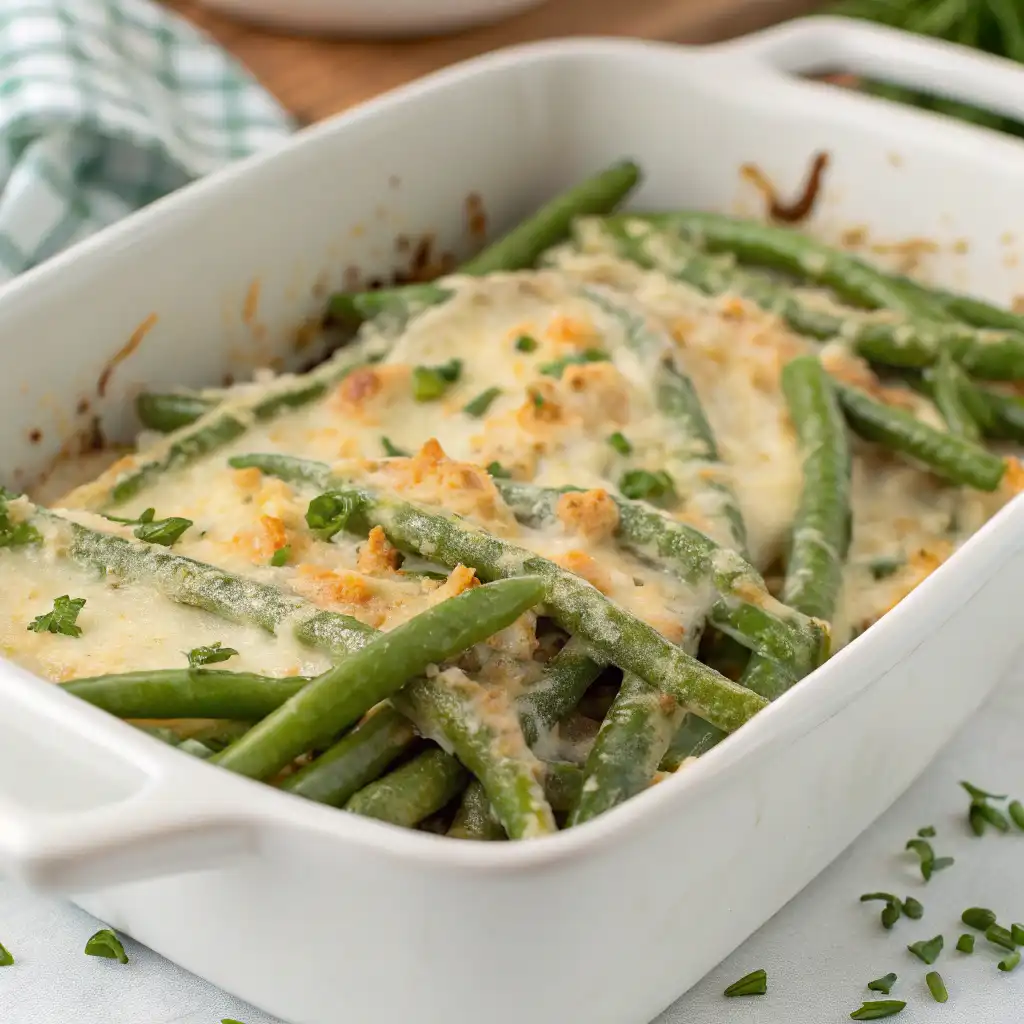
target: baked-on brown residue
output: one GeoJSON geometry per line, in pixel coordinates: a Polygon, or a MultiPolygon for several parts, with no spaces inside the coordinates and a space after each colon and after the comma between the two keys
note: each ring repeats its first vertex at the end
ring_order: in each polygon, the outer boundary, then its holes
{"type": "Polygon", "coordinates": [[[471,240],[481,245],[486,241],[487,231],[487,217],[482,198],[479,194],[474,192],[467,196],[465,202],[465,209],[468,234],[471,240]]]}
{"type": "Polygon", "coordinates": [[[831,160],[828,152],[819,152],[814,157],[806,180],[799,198],[795,202],[788,204],[781,201],[774,185],[757,165],[750,163],[743,165],[740,170],[741,176],[753,184],[764,196],[768,206],[768,215],[773,220],[793,224],[801,222],[810,216],[821,193],[825,173],[831,160]]]}
{"type": "Polygon", "coordinates": [[[97,381],[97,392],[100,397],[105,396],[108,385],[114,369],[136,351],[146,335],[158,321],[157,313],[151,313],[138,325],[122,348],[118,350],[104,368],[97,381]]]}
{"type": "Polygon", "coordinates": [[[243,303],[242,318],[242,322],[246,325],[251,327],[254,323],[258,314],[258,309],[261,290],[261,282],[257,277],[251,283],[248,289],[243,303]]]}

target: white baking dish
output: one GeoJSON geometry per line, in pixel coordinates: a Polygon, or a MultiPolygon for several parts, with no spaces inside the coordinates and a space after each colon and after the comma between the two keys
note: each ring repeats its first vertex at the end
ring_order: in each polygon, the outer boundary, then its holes
{"type": "MultiPolygon", "coordinates": [[[[6,664],[0,669],[0,865],[42,887],[72,893],[86,909],[209,980],[293,1022],[385,1024],[412,1019],[428,1024],[644,1024],[780,908],[898,796],[995,685],[1019,646],[1018,611],[1024,583],[1024,505],[1017,501],[883,621],[696,765],[596,822],[548,839],[518,844],[470,844],[404,831],[308,803],[193,761],[6,664]]],[[[302,134],[285,147],[195,185],[15,282],[0,295],[1,464],[30,476],[52,457],[106,361],[153,311],[159,319],[133,356],[116,369],[100,408],[107,430],[125,429],[127,399],[138,384],[211,383],[233,366],[289,351],[289,327],[322,305],[324,274],[338,284],[348,263],[381,272],[392,262],[394,234],[438,230],[443,248],[459,245],[465,192],[481,193],[493,224],[508,224],[552,191],[625,154],[640,160],[649,174],[640,204],[730,207],[742,194],[736,169],[752,159],[780,182],[796,184],[812,151],[827,148],[834,160],[821,222],[862,224],[889,238],[971,239],[966,254],[945,246],[932,265],[937,278],[1006,301],[1019,281],[1004,234],[1024,207],[1024,145],[983,131],[790,77],[790,71],[844,67],[978,101],[1024,120],[1024,71],[980,55],[854,24],[825,19],[796,23],[735,43],[699,51],[632,42],[582,41],[521,48],[446,71],[302,134]]]]}

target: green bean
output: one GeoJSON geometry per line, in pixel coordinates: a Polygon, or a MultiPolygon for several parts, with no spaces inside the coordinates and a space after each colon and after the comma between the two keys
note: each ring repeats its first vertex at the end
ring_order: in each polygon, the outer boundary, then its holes
{"type": "Polygon", "coordinates": [[[225,768],[259,780],[274,775],[301,754],[327,742],[379,702],[388,697],[429,666],[442,662],[505,628],[544,596],[544,581],[526,576],[494,585],[475,588],[428,609],[389,632],[380,634],[315,679],[213,760],[225,768]]]}
{"type": "Polygon", "coordinates": [[[929,379],[933,400],[944,420],[950,433],[973,442],[980,441],[982,430],[967,408],[969,397],[970,381],[948,354],[944,353],[934,366],[924,372],[929,379]]]}
{"type": "MultiPolygon", "coordinates": [[[[834,390],[818,358],[803,355],[786,363],[780,380],[790,416],[795,426],[803,462],[803,480],[800,500],[793,527],[791,548],[782,595],[783,603],[819,621],[831,621],[842,586],[843,570],[851,539],[851,459],[845,422],[834,390]]],[[[802,655],[785,664],[754,656],[739,682],[772,702],[815,668],[814,662],[802,655]]],[[[677,734],[665,759],[677,768],[685,757],[703,754],[725,736],[722,732],[691,716],[677,734]]]]}
{"type": "Polygon", "coordinates": [[[1024,378],[1024,334],[1003,330],[981,330],[955,323],[893,319],[893,313],[863,313],[853,310],[839,312],[801,299],[787,287],[765,276],[736,267],[730,257],[711,257],[690,243],[635,215],[583,221],[575,225],[576,242],[585,249],[603,243],[611,246],[619,255],[647,269],[655,269],[708,295],[735,294],[782,318],[797,333],[820,340],[840,338],[866,360],[890,366],[917,370],[932,365],[945,350],[972,375],[983,379],[1012,380],[1024,378]]]}
{"type": "Polygon", "coordinates": [[[704,531],[743,555],[746,551],[747,538],[741,510],[722,464],[714,434],[694,385],[673,360],[674,345],[669,337],[655,326],[647,315],[630,307],[610,289],[590,285],[582,290],[585,297],[625,327],[627,344],[647,366],[652,380],[657,407],[675,431],[668,469],[682,495],[708,519],[709,529],[704,531]]]}
{"type": "MultiPolygon", "coordinates": [[[[669,569],[694,587],[711,583],[721,596],[709,609],[708,619],[716,627],[750,649],[770,659],[790,663],[805,648],[816,663],[825,657],[828,637],[823,627],[772,598],[758,572],[735,552],[717,545],[711,538],[647,504],[614,497],[620,518],[616,543],[647,562],[669,569]]],[[[504,480],[494,480],[503,497],[518,519],[531,525],[555,520],[559,497],[575,489],[550,489],[504,480]]]]}
{"type": "Polygon", "coordinates": [[[946,313],[957,320],[974,327],[1007,331],[1024,334],[1024,316],[1007,309],[996,306],[977,298],[923,285],[908,278],[900,277],[900,283],[939,304],[946,313]]]}
{"type": "Polygon", "coordinates": [[[376,781],[369,784],[349,798],[343,808],[349,812],[410,828],[443,808],[461,792],[466,785],[469,777],[459,762],[439,749],[430,748],[376,781]]]}
{"type": "MultiPolygon", "coordinates": [[[[458,274],[478,276],[500,271],[511,271],[530,268],[544,251],[567,237],[574,217],[592,214],[609,213],[619,205],[640,180],[640,169],[635,163],[625,161],[614,165],[560,194],[459,268],[458,274]]],[[[403,320],[423,308],[443,302],[453,293],[442,286],[425,284],[361,293],[338,293],[331,296],[328,306],[329,319],[351,328],[379,316],[403,320]]]]}
{"type": "Polygon", "coordinates": [[[707,668],[674,646],[657,630],[612,603],[588,582],[530,551],[506,542],[445,513],[429,511],[413,504],[377,494],[341,479],[335,489],[314,502],[331,505],[336,503],[352,512],[346,528],[363,532],[380,525],[393,544],[452,567],[459,563],[475,568],[482,579],[498,579],[527,574],[542,576],[547,584],[546,605],[554,621],[569,633],[582,635],[599,654],[650,683],[729,732],[740,726],[764,706],[763,700],[707,668]]]}
{"type": "Polygon", "coordinates": [[[881,404],[860,390],[835,382],[835,387],[845,414],[853,430],[867,440],[875,441],[925,464],[935,473],[952,482],[985,491],[993,491],[998,488],[1006,469],[1006,462],[975,444],[960,437],[936,430],[903,410],[881,404]]]}
{"type": "Polygon", "coordinates": [[[181,668],[160,670],[147,670],[73,680],[61,685],[64,690],[119,718],[156,719],[180,719],[184,718],[257,720],[271,713],[310,681],[307,677],[268,677],[251,673],[204,669],[181,668]]]}
{"type": "MultiPolygon", "coordinates": [[[[722,596],[710,609],[709,621],[744,645],[773,660],[789,663],[806,647],[817,665],[827,655],[828,639],[827,630],[770,597],[758,572],[736,553],[718,545],[706,535],[643,502],[614,497],[620,520],[617,540],[624,548],[656,565],[665,565],[695,587],[710,582],[722,596]]],[[[336,482],[329,465],[273,453],[235,456],[228,461],[235,468],[253,467],[291,483],[323,490],[332,488],[336,482]]],[[[554,521],[558,499],[575,488],[558,490],[497,479],[493,480],[518,520],[530,524],[554,521]]]]}
{"type": "Polygon", "coordinates": [[[851,455],[842,411],[828,376],[815,356],[803,356],[792,360],[782,369],[781,382],[790,415],[796,428],[803,464],[803,481],[800,500],[794,524],[792,545],[783,592],[783,603],[813,618],[829,621],[834,617],[836,603],[842,584],[843,567],[851,539],[851,455]]]}
{"type": "Polygon", "coordinates": [[[145,428],[164,433],[168,433],[189,425],[211,410],[218,403],[217,399],[208,398],[193,392],[176,392],[164,393],[144,392],[137,396],[135,403],[137,416],[145,428]]]}
{"type": "Polygon", "coordinates": [[[561,719],[578,705],[584,694],[605,666],[594,660],[587,646],[578,638],[571,638],[547,665],[543,676],[517,699],[517,710],[523,734],[528,744],[533,746],[541,736],[550,731],[561,719]]]}
{"type": "Polygon", "coordinates": [[[719,214],[699,211],[680,211],[666,214],[646,215],[644,219],[679,232],[708,251],[733,253],[742,262],[777,269],[829,288],[846,301],[872,309],[889,309],[911,318],[942,319],[938,304],[906,287],[899,281],[861,260],[793,230],[719,214]]]}
{"type": "Polygon", "coordinates": [[[285,412],[308,405],[322,397],[352,371],[379,357],[386,348],[384,341],[376,339],[362,345],[350,346],[310,373],[299,376],[281,378],[268,388],[221,404],[193,423],[168,435],[157,445],[140,454],[128,470],[111,469],[94,481],[76,490],[70,499],[76,507],[103,509],[121,504],[133,498],[163,474],[192,464],[245,434],[253,421],[262,422],[273,420],[285,412]]]}
{"type": "Polygon", "coordinates": [[[410,749],[416,738],[416,731],[410,722],[386,703],[370,713],[359,724],[306,766],[286,778],[281,784],[282,789],[310,800],[340,807],[356,792],[375,780],[393,762],[410,749]]]}
{"type": "Polygon", "coordinates": [[[460,267],[460,273],[478,276],[499,271],[507,271],[532,267],[542,252],[566,238],[573,219],[583,215],[609,213],[619,205],[640,180],[641,174],[639,166],[631,161],[623,161],[572,187],[543,206],[534,214],[460,267]]]}
{"type": "MultiPolygon", "coordinates": [[[[762,701],[677,649],[652,627],[614,605],[585,581],[532,552],[503,541],[443,513],[431,513],[412,504],[374,494],[335,476],[322,464],[273,455],[248,455],[231,458],[231,466],[257,468],[287,480],[333,486],[325,499],[346,507],[352,513],[345,528],[360,530],[380,524],[393,543],[451,566],[460,562],[476,569],[482,578],[496,579],[524,572],[542,575],[550,582],[547,603],[568,633],[583,635],[595,651],[681,701],[731,731],[757,711],[762,701]]],[[[738,600],[716,602],[725,625],[745,629],[770,656],[782,650],[788,660],[802,642],[788,625],[772,618],[753,604],[743,605],[738,600]]],[[[737,556],[718,558],[707,566],[709,577],[731,581],[736,588],[750,567],[737,556]]],[[[690,532],[703,540],[710,554],[723,551],[696,531],[690,532]]],[[[636,505],[638,511],[647,508],[640,503],[619,502],[620,510],[636,505]]],[[[557,500],[558,492],[550,491],[544,500],[557,500]]],[[[633,534],[638,537],[644,533],[638,526],[633,534]]]]}
{"type": "Polygon", "coordinates": [[[479,781],[474,779],[470,781],[463,793],[462,798],[454,819],[447,833],[449,837],[468,840],[487,841],[499,841],[505,838],[505,831],[494,815],[485,790],[479,781]]]}
{"type": "Polygon", "coordinates": [[[511,708],[494,710],[492,702],[494,694],[464,676],[457,680],[447,679],[444,673],[414,680],[393,698],[395,705],[415,722],[420,732],[454,754],[483,785],[496,815],[511,839],[528,838],[556,831],[553,814],[546,800],[541,782],[543,775],[542,766],[529,749],[515,725],[515,718],[511,708]]]}
{"type": "Polygon", "coordinates": [[[295,595],[286,594],[276,588],[173,553],[162,547],[93,530],[35,505],[31,521],[39,525],[58,524],[67,535],[66,555],[80,566],[101,572],[125,582],[136,582],[155,590],[177,603],[199,608],[229,620],[253,625],[275,634],[282,627],[288,628],[301,643],[342,654],[357,650],[374,636],[375,631],[352,617],[325,611],[295,595]]]}
{"type": "Polygon", "coordinates": [[[362,323],[376,319],[389,320],[399,325],[422,310],[443,303],[454,294],[452,290],[433,284],[412,284],[393,288],[354,293],[334,293],[329,300],[327,310],[328,321],[350,331],[358,328],[362,323]]]}
{"type": "Polygon", "coordinates": [[[999,440],[1024,441],[1024,399],[1014,396],[1003,395],[989,389],[984,389],[968,380],[962,382],[963,400],[968,405],[986,437],[999,440]]]}
{"type": "Polygon", "coordinates": [[[586,780],[569,817],[570,826],[579,825],[616,806],[648,787],[686,712],[675,701],[656,691],[639,678],[627,673],[614,703],[603,721],[584,770],[586,780]]]}

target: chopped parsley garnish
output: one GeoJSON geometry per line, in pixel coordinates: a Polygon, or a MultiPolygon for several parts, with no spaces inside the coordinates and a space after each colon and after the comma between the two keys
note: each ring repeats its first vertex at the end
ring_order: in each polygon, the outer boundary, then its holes
{"type": "Polygon", "coordinates": [[[992,910],[985,908],[973,907],[965,910],[961,916],[961,920],[969,926],[980,931],[984,931],[996,922],[997,916],[992,910]]]}
{"type": "Polygon", "coordinates": [[[10,517],[8,506],[8,500],[17,496],[0,487],[0,547],[16,547],[41,542],[41,536],[38,530],[28,522],[13,522],[10,517]]]}
{"type": "Polygon", "coordinates": [[[619,489],[625,497],[634,500],[656,501],[663,498],[674,496],[674,486],[671,477],[664,471],[630,470],[623,474],[619,482],[619,489]]]}
{"type": "Polygon", "coordinates": [[[883,556],[873,560],[867,564],[872,576],[876,580],[881,580],[889,577],[893,575],[903,566],[904,562],[903,558],[892,556],[883,556]]]}
{"type": "Polygon", "coordinates": [[[544,396],[540,392],[531,390],[529,393],[530,397],[535,408],[540,409],[545,405],[545,401],[544,396]]]}
{"type": "Polygon", "coordinates": [[[193,525],[193,521],[182,517],[171,517],[160,519],[155,519],[155,508],[146,508],[137,519],[124,518],[107,515],[103,517],[113,522],[135,526],[134,536],[142,541],[168,547],[172,545],[193,525]]]}
{"type": "Polygon", "coordinates": [[[510,479],[513,474],[500,463],[496,461],[492,461],[486,468],[487,473],[492,477],[502,479],[510,479]]]}
{"type": "Polygon", "coordinates": [[[221,642],[215,642],[214,644],[193,649],[186,654],[190,667],[195,668],[226,661],[240,653],[235,649],[222,646],[221,642]]]}
{"type": "Polygon", "coordinates": [[[464,406],[463,411],[468,415],[478,418],[484,416],[493,402],[498,398],[501,393],[501,389],[497,387],[491,387],[481,393],[464,406]]]}
{"type": "Polygon", "coordinates": [[[276,567],[281,567],[287,564],[291,554],[291,546],[287,544],[275,550],[270,560],[270,565],[276,567]]]}
{"type": "Polygon", "coordinates": [[[886,905],[881,912],[881,923],[886,930],[890,930],[900,918],[903,911],[903,905],[899,898],[892,894],[882,892],[866,893],[860,897],[860,902],[879,901],[884,901],[886,905]]]}
{"type": "Polygon", "coordinates": [[[960,786],[975,800],[1001,800],[1006,799],[1006,795],[1000,795],[989,793],[979,788],[967,781],[961,781],[960,786]]]}
{"type": "Polygon", "coordinates": [[[436,366],[416,366],[413,371],[413,396],[416,401],[423,402],[432,401],[441,398],[451,384],[455,383],[461,375],[462,369],[462,361],[458,359],[451,359],[447,363],[436,366]]]}
{"type": "Polygon", "coordinates": [[[1000,971],[1007,972],[1013,971],[1019,964],[1021,960],[1021,954],[1019,950],[1015,950],[1008,956],[998,962],[997,966],[1000,971]]]}
{"type": "Polygon", "coordinates": [[[37,617],[28,625],[27,630],[41,633],[46,632],[74,637],[82,636],[82,629],[76,623],[77,617],[86,603],[86,599],[74,598],[65,595],[55,598],[53,610],[37,617]]]}
{"type": "Polygon", "coordinates": [[[897,980],[897,974],[891,973],[867,983],[868,990],[880,992],[886,995],[890,993],[893,986],[897,980]]]}
{"type": "Polygon", "coordinates": [[[943,936],[940,934],[929,940],[922,940],[908,945],[907,949],[925,963],[929,965],[933,964],[940,954],[943,948],[944,943],[943,936]]]}
{"type": "Polygon", "coordinates": [[[514,346],[518,352],[531,353],[537,349],[538,343],[532,336],[523,334],[519,336],[515,341],[514,346]]]}
{"type": "Polygon", "coordinates": [[[767,993],[767,977],[765,969],[759,969],[745,976],[728,987],[723,994],[728,997],[763,995],[767,993]]]}
{"type": "Polygon", "coordinates": [[[1018,800],[1012,800],[1009,804],[1007,809],[1010,817],[1018,828],[1024,830],[1024,805],[1018,800]]]}
{"type": "Polygon", "coordinates": [[[590,348],[578,353],[571,355],[543,364],[539,368],[539,373],[559,379],[568,366],[607,361],[610,356],[603,350],[590,348]]]}
{"type": "Polygon", "coordinates": [[[309,504],[306,515],[307,526],[322,539],[328,540],[337,533],[346,528],[350,519],[358,509],[358,502],[350,496],[333,492],[326,492],[313,499],[309,504]]]}
{"type": "Polygon", "coordinates": [[[115,959],[124,964],[128,964],[128,957],[120,941],[111,929],[102,929],[89,938],[84,950],[87,955],[115,959]]]}
{"type": "Polygon", "coordinates": [[[1007,832],[1011,826],[1003,813],[983,800],[973,800],[970,812],[971,819],[978,819],[1002,832],[1007,832]]]}
{"type": "Polygon", "coordinates": [[[942,978],[938,972],[932,971],[926,975],[926,983],[935,1001],[941,1003],[945,1003],[948,999],[948,993],[942,978]]]}
{"type": "Polygon", "coordinates": [[[919,901],[912,897],[908,897],[902,902],[903,912],[909,919],[918,920],[923,916],[924,910],[923,906],[919,901]]]}
{"type": "Polygon", "coordinates": [[[406,458],[411,456],[409,452],[393,444],[388,437],[382,435],[381,440],[382,449],[387,457],[402,457],[406,458]]]}
{"type": "Polygon", "coordinates": [[[619,454],[625,456],[631,454],[632,450],[632,446],[628,439],[620,432],[614,432],[606,438],[609,446],[619,454]]]}
{"type": "Polygon", "coordinates": [[[992,924],[985,931],[985,937],[991,943],[1011,951],[1017,949],[1017,944],[1014,940],[1011,931],[997,924],[992,924]]]}
{"type": "Polygon", "coordinates": [[[936,857],[930,843],[922,839],[914,838],[907,841],[905,849],[914,851],[919,857],[922,876],[926,882],[930,879],[934,872],[945,869],[954,863],[954,859],[950,857],[936,857]]]}
{"type": "Polygon", "coordinates": [[[0,942],[0,967],[13,965],[15,961],[13,955],[0,942]]]}
{"type": "Polygon", "coordinates": [[[865,1001],[861,1007],[850,1014],[851,1019],[861,1021],[877,1020],[893,1016],[902,1012],[906,1005],[905,1001],[895,1000],[883,1000],[879,1001],[865,1001]]]}

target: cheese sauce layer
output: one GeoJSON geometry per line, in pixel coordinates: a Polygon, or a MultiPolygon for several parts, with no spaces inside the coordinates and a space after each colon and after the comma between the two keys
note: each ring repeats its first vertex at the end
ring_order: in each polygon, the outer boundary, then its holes
{"type": "MultiPolygon", "coordinates": [[[[907,388],[882,382],[840,340],[823,347],[792,333],[778,318],[737,297],[707,297],[662,273],[621,261],[597,239],[551,252],[542,271],[442,280],[451,297],[384,334],[371,329],[338,359],[368,356],[315,401],[261,423],[241,411],[252,398],[295,386],[295,378],[266,378],[225,392],[223,406],[251,425],[244,433],[189,466],[160,473],[131,500],[111,510],[96,498],[149,459],[158,459],[176,439],[158,439],[63,498],[66,506],[135,519],[151,508],[156,518],[184,517],[193,523],[170,548],[385,630],[478,583],[473,569],[415,562],[396,550],[379,527],[365,537],[342,532],[326,541],[307,526],[306,510],[317,490],[228,465],[230,456],[251,453],[290,454],[341,468],[382,491],[465,519],[576,574],[675,642],[694,651],[716,592],[625,552],[615,543],[618,515],[612,496],[645,497],[668,514],[722,540],[721,493],[732,491],[746,524],[748,557],[758,570],[778,576],[801,489],[801,458],[780,386],[781,367],[802,352],[819,351],[830,373],[941,426],[932,403],[907,388]],[[699,461],[678,417],[661,409],[661,383],[668,372],[691,380],[717,440],[719,462],[699,461]],[[550,522],[518,523],[494,485],[495,478],[578,489],[550,522]]],[[[222,667],[277,675],[316,673],[327,661],[293,641],[176,605],[141,584],[120,586],[70,567],[44,546],[0,551],[1,622],[5,654],[51,680],[183,664],[188,649],[219,642],[241,653],[222,667]],[[77,637],[27,629],[61,594],[85,599],[77,637]]],[[[987,497],[946,485],[930,473],[864,443],[854,445],[853,540],[835,635],[839,644],[871,624],[937,566],[1008,498],[1007,492],[987,497]]],[[[548,626],[532,612],[458,661],[484,683],[516,695],[536,680],[553,649],[548,626]]],[[[136,527],[69,512],[91,527],[133,539],[136,527]]]]}

